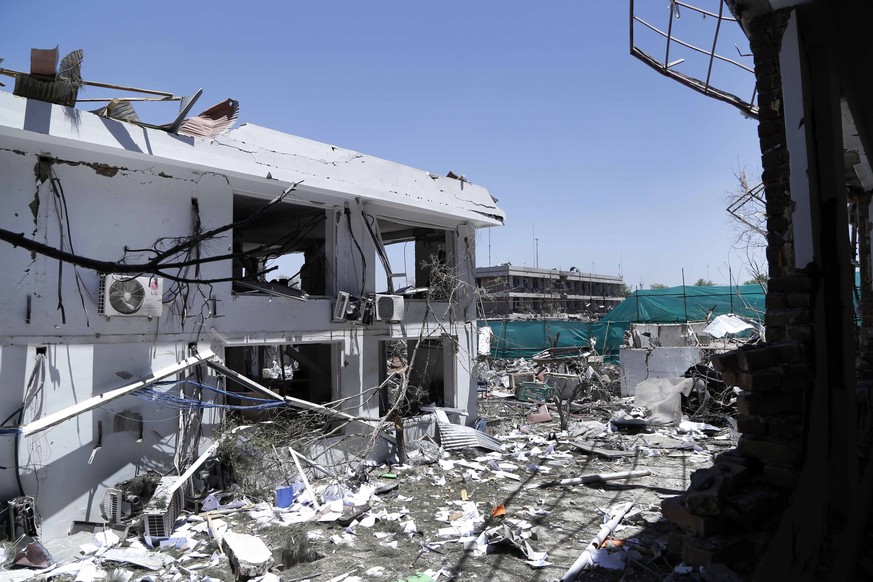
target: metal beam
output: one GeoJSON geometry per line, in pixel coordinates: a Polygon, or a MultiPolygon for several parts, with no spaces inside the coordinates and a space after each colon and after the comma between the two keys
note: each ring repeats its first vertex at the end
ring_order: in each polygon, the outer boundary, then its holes
{"type": "Polygon", "coordinates": [[[207,365],[216,371],[237,381],[262,395],[284,402],[294,407],[313,411],[344,420],[367,423],[378,423],[378,419],[362,419],[341,411],[337,410],[318,404],[297,398],[279,395],[271,390],[239,373],[217,362],[211,361],[207,362],[207,365]]]}
{"type": "Polygon", "coordinates": [[[21,427],[20,431],[23,436],[29,436],[47,429],[69,419],[119,398],[193,366],[203,363],[209,363],[209,360],[215,357],[214,352],[208,351],[202,354],[190,357],[178,363],[155,372],[149,377],[99,395],[60,411],[41,418],[21,427]]]}

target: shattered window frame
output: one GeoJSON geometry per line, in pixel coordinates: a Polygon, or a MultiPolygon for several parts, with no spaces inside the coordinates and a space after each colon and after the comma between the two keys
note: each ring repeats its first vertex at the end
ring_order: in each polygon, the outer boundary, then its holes
{"type": "MultiPolygon", "coordinates": [[[[324,208],[283,201],[233,232],[233,252],[236,256],[232,263],[233,288],[235,293],[270,296],[277,295],[306,300],[310,295],[328,297],[329,275],[335,266],[327,258],[328,214],[324,208]],[[301,268],[295,273],[282,273],[277,271],[281,257],[300,254],[304,256],[301,268]],[[290,284],[295,278],[300,282],[297,286],[290,284]],[[287,276],[287,280],[278,278],[279,274],[287,276]]],[[[233,221],[242,220],[256,212],[266,204],[264,199],[235,192],[233,198],[233,221]]]]}
{"type": "Polygon", "coordinates": [[[396,401],[397,393],[402,382],[401,375],[406,373],[415,398],[398,406],[398,412],[401,417],[408,418],[423,414],[421,407],[436,404],[436,406],[451,406],[456,392],[453,353],[451,346],[454,339],[447,337],[393,338],[380,341],[380,370],[379,413],[381,417],[387,414],[396,401]],[[411,365],[408,359],[415,357],[411,365]],[[423,381],[428,384],[425,389],[423,381]]]}
{"type": "MultiPolygon", "coordinates": [[[[395,272],[395,266],[389,265],[390,272],[384,272],[389,290],[393,289],[396,291],[405,289],[394,286],[392,279],[402,275],[406,277],[407,289],[422,290],[408,295],[409,299],[423,299],[432,284],[431,265],[433,260],[440,261],[457,276],[457,263],[450,250],[453,245],[454,230],[447,228],[442,228],[391,217],[380,216],[376,218],[375,225],[378,230],[380,241],[385,251],[399,244],[413,243],[413,270],[412,284],[409,283],[410,273],[404,269],[404,273],[395,272]]],[[[443,300],[431,293],[431,300],[443,300]]],[[[405,248],[402,255],[406,257],[408,252],[405,248]]]]}
{"type": "MultiPolygon", "coordinates": [[[[224,356],[227,367],[282,396],[291,396],[317,404],[325,404],[337,399],[342,386],[341,341],[288,341],[284,342],[236,342],[227,344],[224,349],[224,356]],[[272,360],[281,352],[282,366],[272,360]],[[321,397],[313,399],[313,395],[321,397]],[[300,387],[304,389],[301,394],[300,387]]],[[[249,393],[249,389],[232,378],[227,378],[227,391],[232,392],[249,393]]]]}

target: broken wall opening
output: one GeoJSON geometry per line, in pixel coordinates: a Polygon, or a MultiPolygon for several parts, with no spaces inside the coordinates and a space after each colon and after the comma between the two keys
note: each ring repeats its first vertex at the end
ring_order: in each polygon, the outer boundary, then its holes
{"type": "Polygon", "coordinates": [[[441,339],[423,339],[418,341],[412,340],[394,340],[382,342],[383,362],[379,377],[383,386],[380,392],[380,415],[384,416],[396,405],[400,416],[407,417],[421,414],[421,407],[433,404],[441,406],[451,405],[454,387],[451,381],[451,366],[453,358],[446,358],[448,341],[441,339]],[[408,380],[405,392],[403,392],[402,379],[403,373],[407,375],[408,380]]]}
{"type": "Polygon", "coordinates": [[[250,222],[235,230],[233,236],[233,250],[237,257],[233,262],[234,292],[260,294],[266,293],[297,295],[326,295],[328,271],[331,267],[326,255],[326,214],[324,210],[285,202],[263,209],[266,203],[263,199],[236,194],[233,203],[233,218],[235,222],[251,218],[250,222]]]}

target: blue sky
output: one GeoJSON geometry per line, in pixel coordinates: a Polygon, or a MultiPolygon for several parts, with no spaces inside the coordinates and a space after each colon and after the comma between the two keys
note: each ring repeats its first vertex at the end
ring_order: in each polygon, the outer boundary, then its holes
{"type": "MultiPolygon", "coordinates": [[[[539,266],[623,274],[628,285],[680,284],[682,268],[689,284],[702,277],[727,284],[729,263],[736,278],[746,278],[739,255],[731,250],[732,233],[724,197],[738,185],[734,174],[742,167],[755,176],[761,170],[755,123],[730,106],[703,96],[651,70],[628,53],[629,8],[626,0],[523,3],[491,0],[430,3],[393,0],[370,2],[151,2],[147,5],[104,2],[5,2],[0,21],[0,54],[7,68],[27,70],[30,48],[85,49],[85,79],[164,90],[182,95],[205,89],[195,113],[230,96],[240,101],[242,120],[444,174],[450,169],[489,189],[507,213],[506,226],[479,233],[477,264],[535,264],[535,238],[539,240],[539,266]]],[[[685,11],[673,24],[696,43],[711,43],[713,21],[685,11]]],[[[667,27],[666,1],[640,0],[638,12],[660,27],[667,27]]],[[[734,39],[745,53],[737,25],[724,25],[722,53],[748,63],[732,46],[734,39]]],[[[175,115],[174,105],[162,104],[152,111],[138,107],[142,115],[165,123],[175,115]]],[[[750,85],[751,79],[716,69],[728,87],[750,85]]],[[[660,55],[664,44],[640,31],[638,39],[660,55]]],[[[718,10],[714,0],[698,0],[697,4],[718,10]]],[[[100,89],[88,88],[88,96],[104,96],[100,89]]]]}

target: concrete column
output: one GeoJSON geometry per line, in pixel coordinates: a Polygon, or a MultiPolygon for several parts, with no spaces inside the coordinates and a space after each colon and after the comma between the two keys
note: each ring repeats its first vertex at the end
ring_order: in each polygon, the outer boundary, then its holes
{"type": "Polygon", "coordinates": [[[375,264],[376,260],[375,244],[365,226],[363,216],[355,204],[352,207],[338,212],[329,219],[326,252],[328,258],[334,257],[333,294],[340,291],[346,291],[358,296],[367,293],[375,292],[375,264]]]}
{"type": "Polygon", "coordinates": [[[451,375],[455,390],[456,406],[467,409],[470,414],[467,418],[468,424],[475,421],[477,406],[476,377],[471,373],[476,352],[477,338],[475,281],[475,229],[468,225],[462,225],[454,231],[448,233],[447,243],[452,255],[458,278],[462,284],[458,295],[458,305],[454,312],[456,324],[453,330],[456,340],[453,345],[447,345],[446,350],[457,350],[456,358],[453,351],[446,352],[446,373],[451,375]]]}

